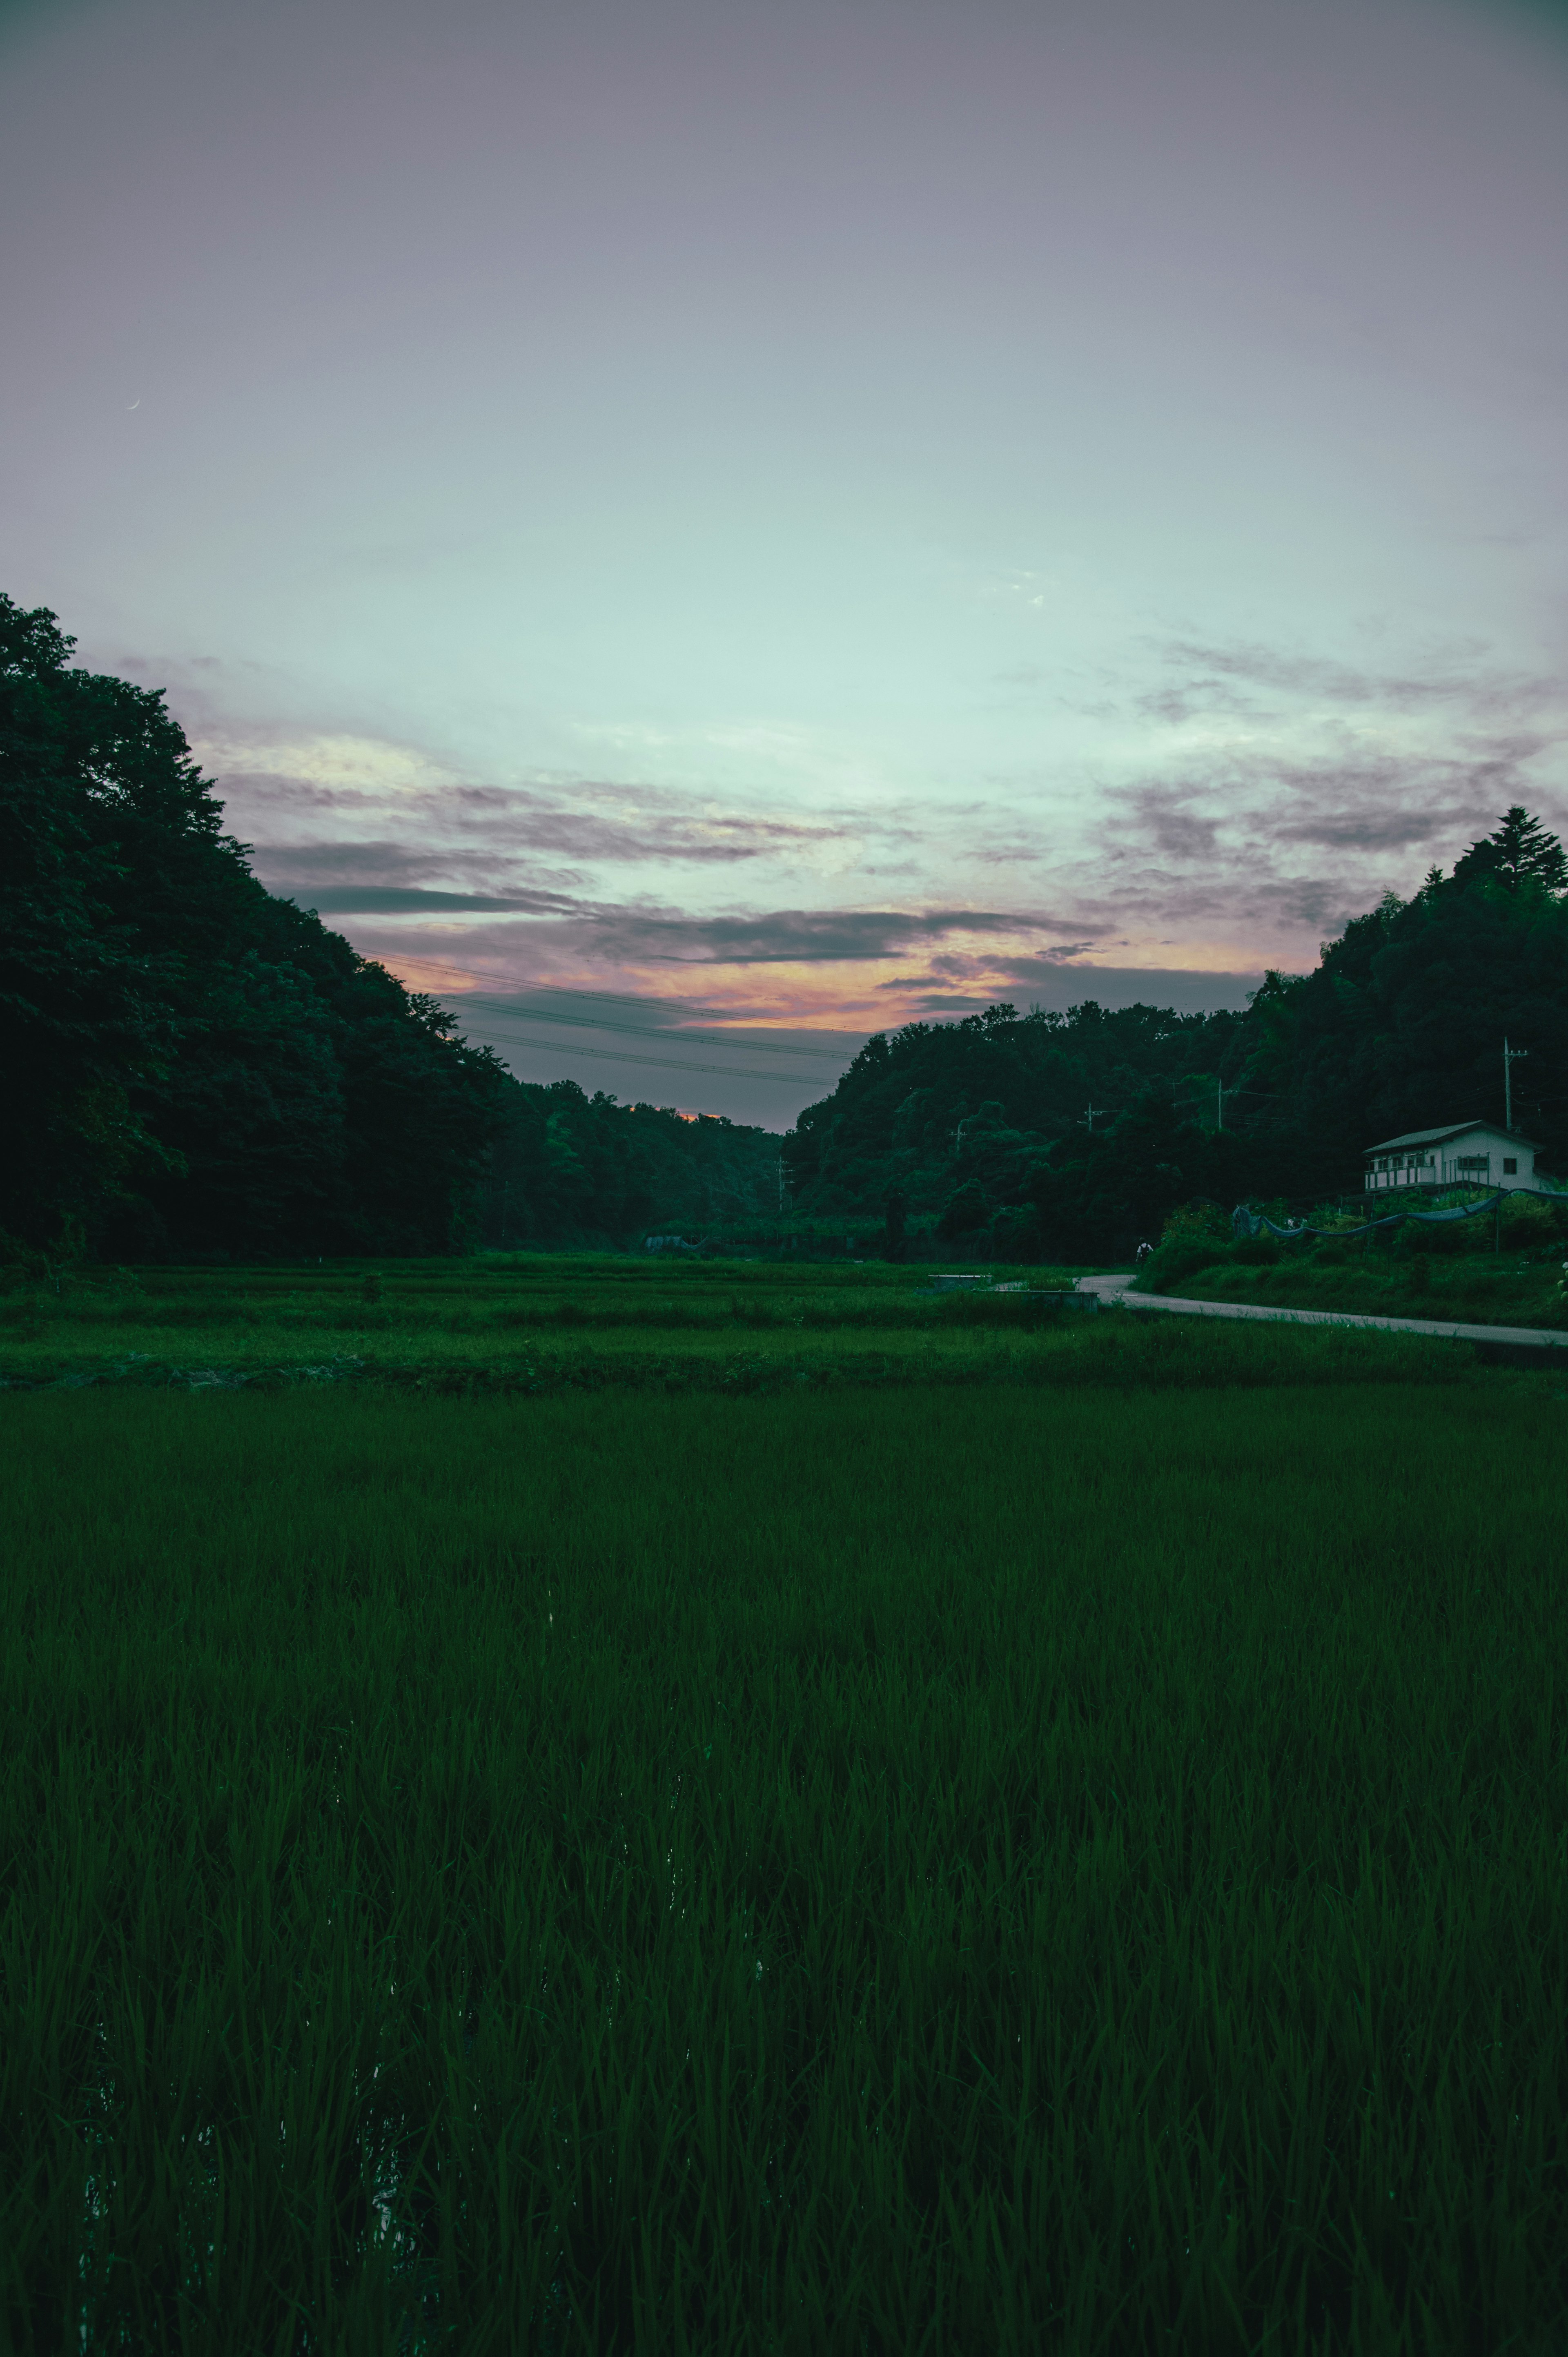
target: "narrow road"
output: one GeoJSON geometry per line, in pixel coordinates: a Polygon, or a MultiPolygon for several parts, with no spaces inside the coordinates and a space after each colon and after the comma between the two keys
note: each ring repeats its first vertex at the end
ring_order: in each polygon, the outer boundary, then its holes
{"type": "Polygon", "coordinates": [[[1190,1299],[1128,1291],[1132,1273],[1080,1277],[1077,1289],[1133,1310],[1174,1313],[1231,1318],[1361,1328],[1487,1343],[1568,1349],[1568,1331],[1449,1322],[1304,1308],[1190,1299]]]}

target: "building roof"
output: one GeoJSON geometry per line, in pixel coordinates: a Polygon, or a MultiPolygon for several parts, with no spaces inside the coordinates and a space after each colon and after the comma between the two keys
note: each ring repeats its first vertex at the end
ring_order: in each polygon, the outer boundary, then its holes
{"type": "Polygon", "coordinates": [[[1517,1133],[1505,1131],[1500,1125],[1480,1120],[1472,1120],[1441,1127],[1403,1134],[1367,1147],[1363,1152],[1369,1154],[1434,1144],[1448,1140],[1470,1131],[1485,1129],[1508,1137],[1511,1142],[1534,1149],[1538,1143],[1517,1133]]]}

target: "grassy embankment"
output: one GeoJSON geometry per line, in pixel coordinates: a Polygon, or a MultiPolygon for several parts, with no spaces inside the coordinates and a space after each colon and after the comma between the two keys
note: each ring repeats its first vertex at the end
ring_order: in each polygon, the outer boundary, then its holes
{"type": "Polygon", "coordinates": [[[1406,1227],[1382,1238],[1283,1243],[1264,1236],[1243,1243],[1188,1232],[1172,1233],[1135,1281],[1135,1289],[1179,1297],[1461,1322],[1553,1329],[1568,1323],[1562,1285],[1568,1251],[1568,1211],[1522,1199],[1504,1213],[1500,1240],[1487,1217],[1444,1230],[1406,1227]]]}
{"type": "Polygon", "coordinates": [[[843,2352],[1542,2352],[1568,2316],[1568,1805],[1560,1669],[1568,1626],[1560,1544],[1565,1431],[1561,1382],[1478,1370],[1463,1351],[1375,1336],[1191,1329],[1108,1315],[1029,1345],[1052,1391],[916,1384],[894,1395],[411,1400],[374,1387],[269,1395],[90,1390],[5,1398],[5,1596],[0,2332],[14,2350],[843,2352]]]}

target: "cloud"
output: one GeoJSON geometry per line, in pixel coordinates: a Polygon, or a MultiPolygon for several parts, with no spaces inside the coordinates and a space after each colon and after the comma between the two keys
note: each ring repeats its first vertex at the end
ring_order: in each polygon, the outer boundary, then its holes
{"type": "Polygon", "coordinates": [[[1413,846],[1430,845],[1436,831],[1450,834],[1463,830],[1467,823],[1460,811],[1434,812],[1425,808],[1369,808],[1365,805],[1321,810],[1297,819],[1277,820],[1272,830],[1273,841],[1283,845],[1297,844],[1369,856],[1409,851],[1413,846]]]}
{"type": "MultiPolygon", "coordinates": [[[[470,913],[542,920],[558,952],[625,965],[834,965],[876,963],[918,944],[981,935],[1006,942],[1063,929],[1058,919],[1025,912],[951,907],[902,911],[848,908],[690,915],[676,909],[601,901],[544,889],[509,894],[452,891],[378,882],[373,877],[290,893],[322,915],[435,916],[470,913]]],[[[1076,957],[1094,944],[1085,939],[1050,945],[1035,953],[1042,964],[1076,957]]],[[[955,952],[939,956],[934,963],[963,974],[983,969],[987,958],[955,952]]],[[[535,927],[512,928],[516,939],[526,933],[538,947],[535,927]]],[[[396,846],[384,864],[396,873],[396,846]]]]}
{"type": "Polygon", "coordinates": [[[1200,711],[1235,712],[1254,709],[1253,690],[1339,710],[1380,710],[1406,715],[1423,715],[1443,707],[1459,707],[1468,714],[1494,721],[1502,716],[1531,714],[1562,702],[1562,682],[1548,675],[1487,668],[1485,643],[1473,641],[1434,651],[1423,667],[1383,672],[1251,642],[1212,643],[1177,638],[1159,650],[1165,661],[1192,675],[1179,684],[1149,691],[1137,702],[1150,716],[1183,720],[1200,711]]]}
{"type": "MultiPolygon", "coordinates": [[[[416,847],[388,838],[338,838],[258,846],[255,870],[270,890],[316,909],[322,916],[509,915],[553,920],[568,927],[570,939],[597,957],[637,963],[850,963],[879,961],[920,942],[936,942],[960,934],[1016,938],[1069,930],[1059,915],[988,908],[941,907],[909,909],[799,907],[701,914],[574,890],[583,878],[574,871],[540,873],[531,861],[507,860],[479,845],[416,847]]],[[[1091,944],[1076,941],[1041,954],[1068,956],[1091,944]]]]}
{"type": "Polygon", "coordinates": [[[1026,1013],[1035,1005],[1048,1012],[1063,1012],[1088,1002],[1111,1009],[1140,1005],[1195,1013],[1226,1009],[1240,1011],[1263,979],[1262,972],[1225,972],[1153,967],[1129,968],[1065,964],[1046,966],[1023,959],[998,963],[984,989],[961,996],[939,976],[907,975],[876,986],[888,993],[897,991],[914,1015],[961,1015],[980,1011],[988,1005],[1011,1002],[1026,1013]]]}
{"type": "Polygon", "coordinates": [[[352,914],[402,914],[424,911],[488,911],[495,913],[562,914],[573,912],[577,904],[556,895],[539,893],[512,896],[469,894],[369,885],[324,888],[313,892],[307,904],[320,916],[352,914]]]}
{"type": "MultiPolygon", "coordinates": [[[[823,878],[862,867],[865,843],[855,815],[737,809],[670,790],[598,778],[507,785],[431,776],[414,754],[400,760],[396,748],[369,747],[362,754],[333,738],[307,771],[256,768],[225,775],[231,825],[251,838],[256,871],[270,888],[336,914],[391,913],[420,905],[387,899],[389,890],[442,895],[425,907],[478,912],[542,908],[539,895],[585,895],[584,907],[621,901],[613,886],[634,872],[722,871],[750,866],[823,878]]],[[[916,839],[915,831],[897,819],[877,817],[877,847],[899,852],[916,839]]]]}
{"type": "Polygon", "coordinates": [[[843,829],[831,821],[812,822],[707,808],[683,807],[669,793],[653,794],[600,781],[585,781],[574,787],[570,803],[525,789],[449,799],[446,804],[458,830],[478,826],[532,852],[554,852],[580,861],[736,863],[838,844],[843,829]]]}
{"type": "MultiPolygon", "coordinates": [[[[809,822],[721,810],[670,807],[671,797],[635,798],[628,789],[584,782],[570,802],[530,789],[456,785],[399,793],[395,815],[405,839],[425,834],[429,861],[482,847],[488,856],[515,857],[554,853],[576,861],[643,863],[656,861],[730,864],[840,845],[846,829],[833,821],[809,822]]],[[[242,789],[249,802],[302,815],[375,810],[373,793],[365,789],[271,772],[248,772],[225,780],[231,790],[242,789]]],[[[270,857],[284,850],[298,857],[313,847],[303,843],[263,846],[270,857]]]]}
{"type": "Polygon", "coordinates": [[[1090,941],[1058,945],[1022,956],[1003,952],[987,955],[944,954],[930,958],[923,974],[898,975],[875,985],[881,991],[949,985],[955,982],[1001,974],[1015,980],[1037,974],[1057,973],[1096,945],[1090,941]]]}
{"type": "MultiPolygon", "coordinates": [[[[1269,942],[1311,925],[1321,941],[1390,889],[1409,892],[1433,859],[1449,864],[1514,801],[1553,818],[1553,757],[1568,738],[1568,728],[1468,726],[1456,710],[1436,726],[1393,724],[1372,714],[1319,717],[1310,729],[1284,726],[1221,731],[1156,775],[1108,791],[1098,872],[1086,862],[1052,876],[1057,894],[1119,927],[1223,926],[1231,941],[1269,942]]],[[[1274,659],[1270,666],[1248,655],[1247,670],[1283,677],[1341,678],[1327,666],[1274,659]]],[[[1391,693],[1409,685],[1403,679],[1381,682],[1391,693]]]]}
{"type": "Polygon", "coordinates": [[[384,882],[429,872],[432,856],[428,849],[417,849],[390,839],[347,839],[292,844],[272,844],[257,849],[254,864],[271,879],[305,880],[339,876],[357,883],[384,882]]]}
{"type": "Polygon", "coordinates": [[[1194,813],[1183,790],[1164,786],[1149,785],[1133,789],[1128,799],[1138,834],[1165,855],[1188,859],[1211,858],[1215,852],[1220,818],[1194,813]]]}
{"type": "Polygon", "coordinates": [[[601,948],[608,953],[637,962],[738,964],[768,963],[851,963],[880,961],[916,942],[964,934],[1015,935],[1061,929],[1055,920],[997,910],[941,909],[921,912],[846,909],[811,910],[795,909],[752,916],[695,918],[643,916],[630,910],[618,918],[601,917],[596,926],[601,948]]]}
{"type": "Polygon", "coordinates": [[[1143,717],[1178,726],[1200,715],[1211,716],[1217,713],[1238,716],[1246,714],[1252,708],[1248,698],[1212,677],[1177,685],[1172,684],[1144,692],[1136,697],[1134,708],[1143,717]]]}
{"type": "MultiPolygon", "coordinates": [[[[428,747],[328,717],[316,728],[211,721],[199,750],[264,883],[395,954],[493,958],[542,981],[611,981],[660,990],[676,967],[728,969],[725,996],[778,997],[818,1013],[920,1004],[1103,991],[1112,956],[1187,961],[1148,975],[1215,968],[1224,977],[1255,965],[1310,963],[1316,944],[1390,888],[1408,893],[1434,857],[1448,865],[1514,801],[1558,826],[1568,697],[1552,683],[1496,662],[1484,644],[1456,642],[1391,656],[1393,637],[1371,627],[1345,657],[1184,630],[1133,653],[1137,673],[1060,675],[1024,660],[1005,680],[1019,735],[1016,765],[977,768],[947,747],[904,801],[887,798],[885,770],[825,736],[797,740],[766,729],[608,730],[566,755],[632,770],[646,757],[661,780],[534,767],[509,780],[457,769],[428,747]],[[1018,716],[1078,681],[1112,698],[1047,761],[1018,716]],[[689,784],[662,765],[692,759],[689,784]],[[787,753],[798,774],[774,779],[787,753]]],[[[211,715],[199,665],[187,671],[194,708],[211,715]]]]}
{"type": "Polygon", "coordinates": [[[985,1007],[998,1002],[991,993],[961,997],[938,989],[921,991],[913,1002],[915,1011],[921,1016],[963,1016],[983,1011],[985,1007]]]}

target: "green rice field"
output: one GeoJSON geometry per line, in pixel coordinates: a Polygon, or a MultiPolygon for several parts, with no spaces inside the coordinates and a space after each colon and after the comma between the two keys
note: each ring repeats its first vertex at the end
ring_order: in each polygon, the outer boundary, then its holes
{"type": "MultiPolygon", "coordinates": [[[[1415,1342],[1402,1360],[1346,1333],[1324,1336],[1316,1351],[1261,1332],[1249,1339],[1133,1333],[1134,1318],[1060,1305],[1082,1271],[993,1268],[985,1290],[937,1295],[926,1267],[693,1260],[671,1264],[603,1254],[248,1269],[91,1270],[13,1282],[0,1293],[0,1392],[64,1387],[271,1388],[346,1383],[406,1391],[505,1394],[610,1388],[724,1393],[940,1383],[1253,1383],[1385,1379],[1402,1363],[1422,1382],[1463,1380],[1464,1364],[1415,1342]]],[[[1274,1270],[1233,1270],[1266,1299],[1274,1270]]],[[[1314,1307],[1402,1307],[1386,1302],[1342,1304],[1317,1289],[1314,1307]]]]}
{"type": "MultiPolygon", "coordinates": [[[[0,2338],[16,2352],[1380,2352],[1544,2357],[1568,2347],[1568,1767],[1563,1542],[1568,1391],[1560,1374],[1480,1367],[1463,1347],[1376,1335],[1049,1312],[1049,1328],[832,1323],[880,1285],[912,1313],[908,1271],[757,1271],[754,1295],[824,1322],[657,1331],[593,1321],[599,1275],[557,1267],[533,1304],[578,1305],[585,1323],[496,1327],[494,1289],[380,1305],[401,1327],[188,1326],[231,1368],[340,1339],[361,1365],[335,1383],[111,1383],[88,1316],[4,1341],[5,1717],[0,2338]],[[548,1345],[558,1383],[508,1383],[548,1345]]],[[[635,1284],[696,1316],[743,1280],[650,1274],[635,1284]]],[[[199,1274],[209,1310],[263,1280],[199,1274]]]]}
{"type": "Polygon", "coordinates": [[[257,1269],[103,1270],[16,1283],[0,1297],[0,1385],[213,1379],[231,1383],[272,1376],[477,1383],[526,1390],[567,1382],[725,1383],[760,1365],[808,1376],[993,1372],[1042,1329],[1040,1296],[1070,1291],[1077,1272],[997,1269],[986,1273],[1008,1291],[937,1297],[927,1270],[865,1265],[794,1266],[736,1261],[656,1261],[607,1254],[486,1256],[482,1260],[257,1269]]]}

